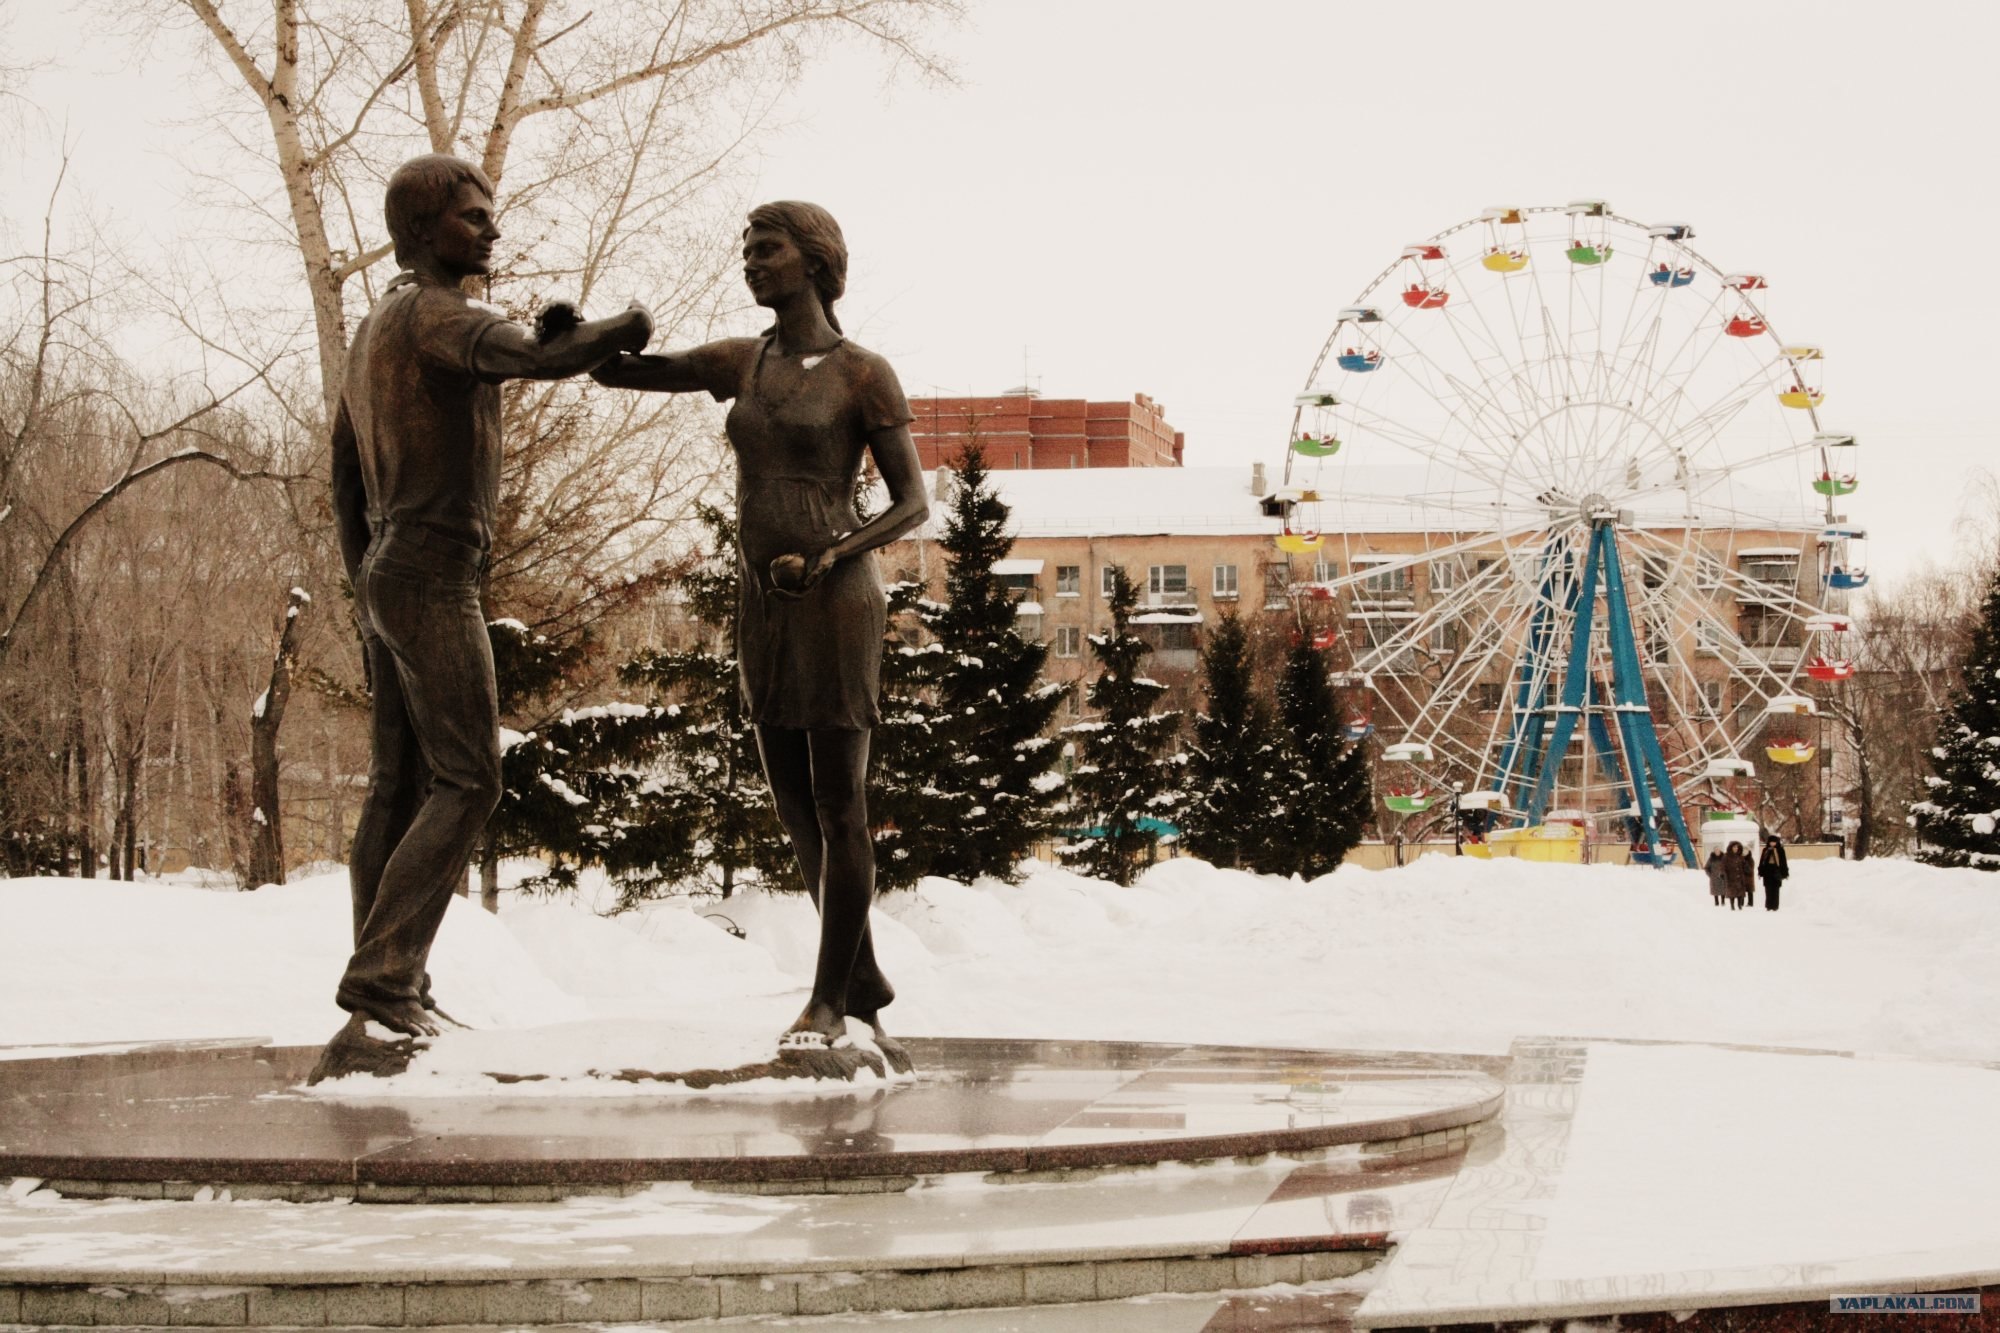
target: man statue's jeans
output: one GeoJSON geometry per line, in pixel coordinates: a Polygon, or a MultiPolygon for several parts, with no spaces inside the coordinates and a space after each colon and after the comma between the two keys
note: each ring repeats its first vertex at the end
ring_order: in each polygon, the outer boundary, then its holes
{"type": "Polygon", "coordinates": [[[427,953],[452,896],[465,885],[467,860],[500,795],[500,756],[494,663],[479,594],[485,556],[478,549],[427,530],[377,525],[354,588],[373,693],[373,758],[351,858],[355,949],[336,994],[343,1009],[364,1009],[363,1000],[428,1002],[427,953]]]}

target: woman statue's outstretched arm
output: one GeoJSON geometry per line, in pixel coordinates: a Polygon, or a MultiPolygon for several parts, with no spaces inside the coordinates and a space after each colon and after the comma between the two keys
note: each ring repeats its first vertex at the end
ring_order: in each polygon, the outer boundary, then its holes
{"type": "Polygon", "coordinates": [[[681,393],[697,391],[709,387],[696,372],[689,352],[657,354],[624,353],[591,370],[591,376],[597,383],[610,387],[648,391],[681,393]]]}

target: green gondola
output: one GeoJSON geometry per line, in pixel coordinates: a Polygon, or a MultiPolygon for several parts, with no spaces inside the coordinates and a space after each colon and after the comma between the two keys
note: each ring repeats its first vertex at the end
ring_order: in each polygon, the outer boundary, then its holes
{"type": "Polygon", "coordinates": [[[1294,439],[1291,443],[1292,451],[1305,457],[1320,458],[1331,457],[1341,449],[1341,441],[1333,436],[1317,437],[1306,435],[1294,439]]]}
{"type": "Polygon", "coordinates": [[[1612,247],[1606,245],[1601,247],[1580,243],[1573,246],[1566,251],[1568,258],[1574,263],[1585,266],[1602,264],[1610,258],[1613,252],[1612,247]]]}

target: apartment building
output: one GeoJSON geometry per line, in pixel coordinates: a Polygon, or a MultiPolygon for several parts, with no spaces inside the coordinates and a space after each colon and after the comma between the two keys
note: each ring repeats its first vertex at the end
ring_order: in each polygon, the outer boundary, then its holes
{"type": "MultiPolygon", "coordinates": [[[[1341,503],[1317,553],[1287,556],[1274,542],[1286,525],[1265,467],[1255,466],[995,471],[991,482],[1011,511],[1017,542],[992,575],[1014,591],[1021,631],[1050,643],[1049,677],[1084,682],[1097,672],[1085,638],[1109,627],[1109,569],[1121,565],[1141,592],[1136,625],[1155,647],[1147,668],[1190,704],[1201,644],[1220,617],[1231,613],[1332,644],[1335,665],[1366,666],[1369,680],[1343,692],[1353,708],[1370,715],[1381,741],[1399,740],[1397,726],[1448,673],[1466,690],[1465,730],[1494,732],[1507,704],[1515,640],[1497,649],[1488,634],[1485,666],[1452,668],[1459,653],[1482,647],[1476,614],[1433,615],[1464,580],[1481,576],[1496,560],[1533,561],[1535,550],[1471,549],[1441,559],[1409,560],[1476,534],[1437,534],[1434,516],[1398,498],[1423,490],[1397,468],[1348,468],[1346,482],[1371,498],[1341,503]],[[1361,575],[1329,596],[1306,585],[1361,575]],[[1402,637],[1405,647],[1390,657],[1382,651],[1402,637]]],[[[1817,526],[1802,520],[1779,529],[1687,532],[1649,523],[1645,540],[1629,543],[1627,577],[1641,597],[1673,582],[1672,613],[1640,614],[1637,632],[1665,745],[1675,750],[1675,719],[1726,719],[1747,732],[1771,689],[1770,672],[1789,673],[1812,651],[1797,608],[1819,597],[1817,526]]],[[[884,573],[942,588],[941,529],[955,474],[942,468],[925,474],[935,500],[928,528],[882,552],[884,573]]],[[[1580,737],[1573,765],[1585,763],[1580,737]]]]}
{"type": "Polygon", "coordinates": [[[1001,395],[982,397],[920,397],[911,399],[913,438],[925,469],[951,465],[968,439],[978,439],[989,468],[1000,470],[1100,468],[1179,467],[1182,462],[1186,437],[1167,422],[1163,407],[1143,392],[1124,402],[1044,398],[1025,388],[1001,395]]]}

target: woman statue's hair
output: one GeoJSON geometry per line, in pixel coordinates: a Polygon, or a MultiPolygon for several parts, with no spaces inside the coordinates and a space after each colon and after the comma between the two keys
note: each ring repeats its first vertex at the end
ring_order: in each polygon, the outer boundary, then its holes
{"type": "Polygon", "coordinates": [[[750,227],[764,227],[786,233],[812,268],[811,277],[829,323],[836,332],[843,332],[832,306],[844,295],[848,253],[840,227],[831,214],[817,205],[800,201],[777,201],[758,206],[750,212],[747,219],[750,227]]]}

